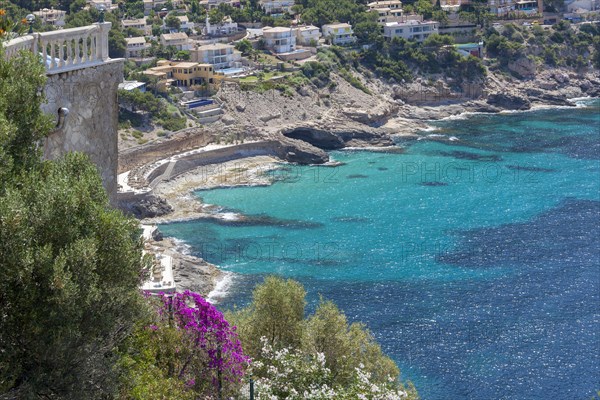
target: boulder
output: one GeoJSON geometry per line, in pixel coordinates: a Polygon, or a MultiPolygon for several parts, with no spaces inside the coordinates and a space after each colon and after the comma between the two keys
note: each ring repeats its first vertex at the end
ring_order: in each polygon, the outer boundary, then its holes
{"type": "Polygon", "coordinates": [[[166,215],[173,211],[172,207],[163,199],[159,197],[153,195],[149,195],[144,198],[130,206],[130,210],[136,218],[141,219],[158,217],[166,215]]]}

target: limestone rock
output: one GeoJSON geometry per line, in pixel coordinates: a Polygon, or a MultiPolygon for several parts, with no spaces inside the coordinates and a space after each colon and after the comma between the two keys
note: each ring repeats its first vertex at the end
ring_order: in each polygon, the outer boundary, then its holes
{"type": "Polygon", "coordinates": [[[560,84],[564,84],[569,82],[569,76],[565,73],[557,72],[553,74],[553,76],[554,80],[560,84]]]}
{"type": "Polygon", "coordinates": [[[508,69],[513,73],[520,77],[528,79],[534,78],[536,74],[536,65],[535,61],[526,57],[522,57],[514,61],[508,63],[508,69]]]}
{"type": "Polygon", "coordinates": [[[150,195],[136,203],[131,205],[131,209],[130,210],[136,218],[141,219],[148,218],[152,218],[162,216],[168,214],[172,212],[172,208],[165,200],[161,198],[156,196],[150,195]]]}
{"type": "Polygon", "coordinates": [[[275,113],[277,114],[272,114],[260,116],[259,119],[265,123],[271,121],[271,120],[281,118],[281,114],[279,113],[275,113]]]}
{"type": "Polygon", "coordinates": [[[234,117],[227,115],[225,115],[221,118],[221,122],[226,125],[231,125],[235,123],[236,121],[234,117]]]}
{"type": "Polygon", "coordinates": [[[531,102],[525,97],[520,95],[508,93],[504,93],[496,93],[490,94],[488,98],[487,103],[504,109],[513,110],[527,110],[531,108],[531,102]]]}

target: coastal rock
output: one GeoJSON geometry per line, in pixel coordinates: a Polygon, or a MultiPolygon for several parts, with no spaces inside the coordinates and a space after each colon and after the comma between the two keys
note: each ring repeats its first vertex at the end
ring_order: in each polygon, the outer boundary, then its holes
{"type": "Polygon", "coordinates": [[[489,95],[487,103],[504,109],[513,110],[527,110],[531,108],[531,102],[526,97],[515,94],[507,93],[494,93],[489,95]]]}
{"type": "Polygon", "coordinates": [[[131,205],[129,209],[137,219],[151,218],[163,216],[168,214],[173,211],[172,207],[163,199],[159,197],[152,195],[145,196],[146,197],[131,205]]]}
{"type": "Polygon", "coordinates": [[[522,57],[514,61],[509,62],[507,68],[513,73],[520,77],[528,79],[534,78],[536,74],[536,65],[535,61],[526,57],[522,57]]]}
{"type": "Polygon", "coordinates": [[[373,109],[367,110],[347,107],[342,109],[342,113],[349,118],[357,122],[365,124],[373,124],[384,120],[397,113],[399,107],[395,104],[385,104],[373,109]]]}
{"type": "Polygon", "coordinates": [[[556,82],[552,81],[537,81],[536,84],[537,87],[541,89],[548,90],[554,90],[558,89],[558,85],[556,82]]]}
{"type": "Polygon", "coordinates": [[[235,106],[237,111],[242,112],[244,112],[246,109],[246,105],[244,104],[238,104],[235,106]]]}
{"type": "Polygon", "coordinates": [[[267,122],[272,121],[270,120],[281,118],[281,114],[279,113],[275,113],[277,114],[272,114],[261,116],[258,118],[262,121],[266,123],[267,122]]]}
{"type": "Polygon", "coordinates": [[[303,141],[321,149],[328,150],[340,149],[347,146],[357,146],[361,147],[370,146],[389,146],[393,145],[393,141],[387,136],[387,131],[357,123],[355,124],[338,120],[330,119],[319,124],[315,123],[294,124],[281,130],[281,134],[286,137],[303,141]]]}
{"type": "Polygon", "coordinates": [[[344,147],[344,142],[339,137],[328,131],[309,127],[299,127],[297,128],[283,131],[283,135],[289,138],[301,140],[321,149],[330,150],[340,149],[344,147]]]}
{"type": "Polygon", "coordinates": [[[562,93],[557,93],[547,92],[534,88],[530,88],[525,91],[531,101],[537,101],[543,103],[547,105],[570,106],[574,106],[574,104],[568,100],[568,96],[562,93]]]}
{"type": "Polygon", "coordinates": [[[277,153],[278,157],[286,161],[305,165],[312,164],[323,164],[329,161],[329,155],[324,151],[302,140],[296,140],[282,135],[277,141],[279,145],[277,153]]]}
{"type": "Polygon", "coordinates": [[[565,73],[557,72],[553,74],[554,81],[555,80],[560,84],[564,84],[569,82],[569,76],[565,73]]]}

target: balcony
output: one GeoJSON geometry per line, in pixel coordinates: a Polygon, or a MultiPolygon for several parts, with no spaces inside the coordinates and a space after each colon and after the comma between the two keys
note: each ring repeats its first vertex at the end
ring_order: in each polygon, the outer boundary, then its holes
{"type": "Polygon", "coordinates": [[[35,33],[13,39],[4,44],[5,57],[9,58],[15,56],[21,51],[29,51],[40,55],[42,61],[46,66],[47,74],[50,75],[94,66],[102,64],[109,60],[108,49],[108,33],[111,27],[111,22],[97,23],[88,26],[41,33],[35,33]]]}

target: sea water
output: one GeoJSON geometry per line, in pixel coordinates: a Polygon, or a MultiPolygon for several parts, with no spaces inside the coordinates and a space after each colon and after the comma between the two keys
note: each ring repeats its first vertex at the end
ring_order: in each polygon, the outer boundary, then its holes
{"type": "Polygon", "coordinates": [[[194,221],[160,226],[164,233],[184,240],[198,255],[236,274],[219,306],[224,308],[248,303],[253,286],[271,273],[300,280],[307,288],[310,312],[316,306],[319,294],[336,302],[352,321],[364,321],[384,349],[400,366],[403,379],[412,379],[424,400],[461,399],[590,399],[600,387],[600,102],[590,102],[585,107],[493,115],[475,115],[466,119],[437,122],[435,132],[424,132],[419,140],[399,141],[403,154],[359,151],[332,152],[332,158],[345,164],[337,167],[288,167],[268,172],[276,182],[272,186],[231,188],[197,192],[204,202],[219,205],[224,212],[238,211],[250,217],[245,221],[194,221]]]}

